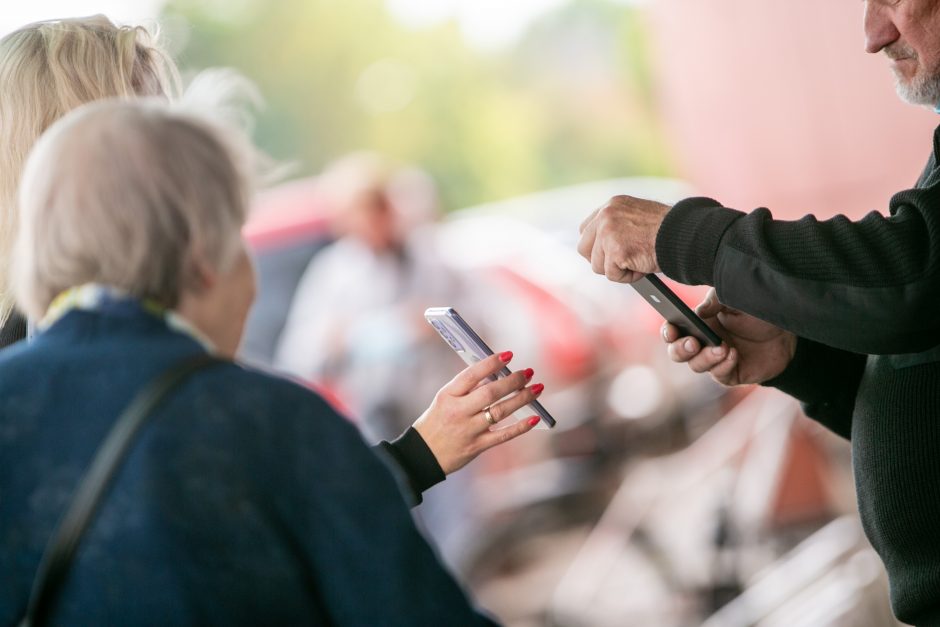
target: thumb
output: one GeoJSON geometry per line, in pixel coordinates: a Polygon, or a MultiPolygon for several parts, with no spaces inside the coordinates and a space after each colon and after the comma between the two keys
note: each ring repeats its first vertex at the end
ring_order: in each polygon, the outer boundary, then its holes
{"type": "Polygon", "coordinates": [[[711,287],[702,302],[696,307],[696,313],[703,318],[708,318],[716,316],[721,311],[723,306],[718,300],[717,293],[714,287],[711,287]]]}

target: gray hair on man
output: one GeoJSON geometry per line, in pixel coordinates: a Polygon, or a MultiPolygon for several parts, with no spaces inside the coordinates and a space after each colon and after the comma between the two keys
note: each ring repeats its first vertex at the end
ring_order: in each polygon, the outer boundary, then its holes
{"type": "Polygon", "coordinates": [[[80,107],[53,125],[36,145],[25,166],[19,197],[21,223],[15,246],[12,283],[17,301],[26,314],[38,320],[58,294],[69,288],[92,282],[114,286],[137,298],[153,300],[173,309],[187,290],[198,288],[198,263],[224,272],[236,256],[252,190],[251,156],[246,149],[247,143],[233,130],[218,126],[196,113],[175,110],[160,101],[102,101],[80,107]]]}

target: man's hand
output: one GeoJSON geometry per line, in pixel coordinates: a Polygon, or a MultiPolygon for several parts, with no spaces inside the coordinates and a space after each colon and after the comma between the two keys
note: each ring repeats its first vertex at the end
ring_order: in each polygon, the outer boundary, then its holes
{"type": "Polygon", "coordinates": [[[662,332],[670,358],[675,362],[687,363],[694,372],[708,373],[719,383],[730,386],[763,382],[780,375],[792,359],[796,348],[796,336],[769,323],[722,305],[718,300],[716,292],[713,287],[696,310],[697,314],[726,340],[721,346],[704,348],[693,337],[679,337],[678,329],[669,323],[664,324],[662,332]]]}
{"type": "Polygon", "coordinates": [[[578,245],[578,252],[590,261],[594,272],[605,275],[611,282],[632,283],[646,274],[659,271],[655,250],[656,237],[663,218],[671,207],[657,202],[625,196],[615,196],[606,204],[592,213],[580,226],[581,239],[578,245]]]}

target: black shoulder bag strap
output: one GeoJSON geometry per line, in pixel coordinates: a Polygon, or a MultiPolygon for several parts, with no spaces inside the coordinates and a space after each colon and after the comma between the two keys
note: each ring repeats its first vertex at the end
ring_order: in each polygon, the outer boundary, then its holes
{"type": "Polygon", "coordinates": [[[81,480],[65,513],[47,544],[36,574],[26,614],[19,627],[36,627],[45,623],[64,582],[82,536],[88,527],[137,434],[155,408],[173,388],[197,371],[217,363],[229,363],[219,358],[204,353],[186,359],[172,366],[154,379],[136,395],[118,418],[108,435],[99,447],[89,469],[81,480]]]}

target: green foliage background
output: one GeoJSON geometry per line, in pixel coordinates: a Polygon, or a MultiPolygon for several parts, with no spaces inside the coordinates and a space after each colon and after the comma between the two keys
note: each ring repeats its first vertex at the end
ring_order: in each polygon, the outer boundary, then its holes
{"type": "Polygon", "coordinates": [[[439,181],[445,208],[451,209],[553,187],[603,178],[636,175],[669,175],[671,170],[656,118],[642,15],[638,10],[603,0],[575,0],[539,19],[512,49],[485,53],[466,45],[455,22],[414,31],[394,21],[380,0],[169,0],[161,20],[184,71],[220,65],[235,67],[259,84],[267,104],[259,118],[256,139],[275,158],[300,161],[300,175],[316,173],[328,161],[354,149],[374,149],[400,161],[420,164],[439,181]],[[403,89],[412,96],[405,107],[384,111],[371,111],[368,102],[403,89]],[[363,77],[370,67],[393,67],[370,91],[363,88],[363,77]]]}

